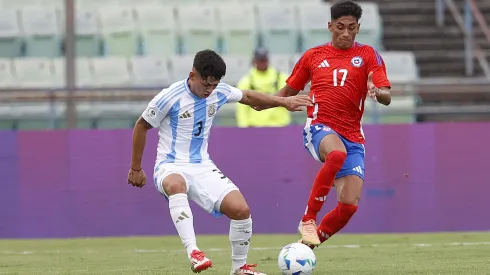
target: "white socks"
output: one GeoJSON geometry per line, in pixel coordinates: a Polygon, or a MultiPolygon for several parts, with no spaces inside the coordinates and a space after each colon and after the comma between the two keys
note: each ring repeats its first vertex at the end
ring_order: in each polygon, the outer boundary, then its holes
{"type": "Polygon", "coordinates": [[[188,257],[192,252],[194,250],[199,250],[196,243],[196,238],[193,225],[193,216],[190,208],[188,199],[187,194],[182,194],[169,195],[169,204],[170,214],[173,221],[176,229],[186,249],[188,257]]]}
{"type": "Polygon", "coordinates": [[[252,220],[250,216],[248,219],[242,220],[230,220],[230,227],[229,238],[231,243],[232,251],[232,266],[234,270],[235,270],[243,266],[246,262],[248,254],[250,244],[250,240],[252,235],[252,220]]]}
{"type": "MultiPolygon", "coordinates": [[[[176,194],[169,197],[169,203],[170,213],[176,229],[189,256],[193,250],[200,250],[197,246],[193,223],[193,216],[189,204],[187,194],[176,194]]],[[[230,224],[229,239],[231,243],[232,255],[232,267],[235,270],[243,266],[246,262],[250,245],[250,241],[252,234],[252,220],[250,216],[248,219],[242,220],[230,220],[230,224]]]]}

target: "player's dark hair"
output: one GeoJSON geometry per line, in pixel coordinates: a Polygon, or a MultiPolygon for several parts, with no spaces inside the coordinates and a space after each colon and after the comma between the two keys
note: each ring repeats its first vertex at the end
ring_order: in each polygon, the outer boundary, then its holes
{"type": "Polygon", "coordinates": [[[331,6],[331,19],[334,20],[341,18],[339,17],[347,16],[351,16],[355,17],[357,21],[359,21],[362,15],[362,9],[360,5],[353,1],[349,0],[342,0],[335,3],[335,4],[331,6]]]}
{"type": "Polygon", "coordinates": [[[213,79],[219,80],[225,75],[226,71],[226,65],[224,61],[221,56],[220,56],[215,52],[211,50],[205,50],[198,52],[195,56],[193,64],[194,69],[200,74],[203,79],[210,77],[215,78],[213,79]]]}

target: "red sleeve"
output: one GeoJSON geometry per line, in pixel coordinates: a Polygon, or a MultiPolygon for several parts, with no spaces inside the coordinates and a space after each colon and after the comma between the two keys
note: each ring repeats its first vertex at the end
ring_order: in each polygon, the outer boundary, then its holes
{"type": "Polygon", "coordinates": [[[303,90],[310,79],[310,55],[308,50],[299,60],[296,64],[291,74],[287,80],[286,81],[287,84],[292,88],[299,91],[303,90]]]}
{"type": "Polygon", "coordinates": [[[379,88],[384,87],[391,88],[391,84],[387,77],[386,69],[385,64],[381,56],[378,51],[373,48],[370,48],[367,59],[368,71],[368,73],[372,71],[373,73],[373,82],[375,86],[379,88]]]}

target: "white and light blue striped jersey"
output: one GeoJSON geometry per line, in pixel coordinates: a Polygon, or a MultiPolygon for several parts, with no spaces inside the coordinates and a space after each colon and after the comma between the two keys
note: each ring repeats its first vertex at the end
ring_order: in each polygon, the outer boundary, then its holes
{"type": "Polygon", "coordinates": [[[159,129],[159,138],[156,163],[211,163],[208,152],[208,139],[213,120],[220,107],[229,102],[237,102],[241,100],[243,95],[242,91],[225,83],[219,83],[214,91],[206,98],[201,98],[193,94],[190,90],[186,79],[173,84],[168,88],[163,90],[152,99],[141,116],[152,126],[159,129]]]}

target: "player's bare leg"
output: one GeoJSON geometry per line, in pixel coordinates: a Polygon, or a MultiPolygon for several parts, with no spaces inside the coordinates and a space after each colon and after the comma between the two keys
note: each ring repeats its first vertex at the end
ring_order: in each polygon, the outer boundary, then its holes
{"type": "Polygon", "coordinates": [[[359,177],[355,175],[348,175],[346,176],[335,180],[335,186],[337,193],[338,205],[323,218],[318,228],[318,234],[322,243],[345,227],[345,226],[356,212],[358,208],[358,204],[360,200],[362,192],[363,180],[359,177]]]}
{"type": "Polygon", "coordinates": [[[308,201],[308,204],[304,215],[298,229],[302,242],[308,245],[319,246],[321,242],[318,236],[317,231],[316,220],[317,214],[321,209],[331,188],[334,183],[335,177],[338,172],[341,168],[346,158],[346,148],[338,136],[334,134],[330,134],[325,136],[322,140],[319,148],[320,158],[324,163],[322,167],[316,176],[308,201]]]}
{"type": "Polygon", "coordinates": [[[249,207],[244,197],[239,191],[235,190],[226,195],[220,206],[220,212],[229,217],[230,219],[230,225],[229,238],[231,243],[232,253],[232,264],[231,275],[266,275],[253,269],[256,265],[247,264],[247,259],[252,233],[252,221],[249,207]]]}
{"type": "Polygon", "coordinates": [[[170,213],[176,229],[187,252],[187,254],[191,264],[191,268],[194,273],[199,273],[211,267],[212,267],[212,261],[206,257],[206,255],[197,247],[196,238],[193,225],[193,216],[189,204],[188,198],[186,193],[187,189],[185,180],[180,174],[171,174],[165,178],[162,183],[163,188],[169,199],[169,203],[170,213]]]}

